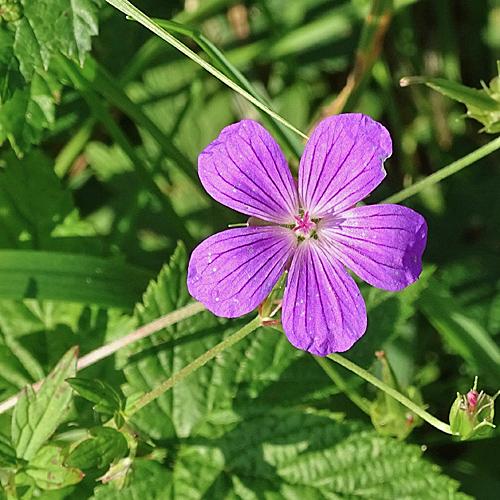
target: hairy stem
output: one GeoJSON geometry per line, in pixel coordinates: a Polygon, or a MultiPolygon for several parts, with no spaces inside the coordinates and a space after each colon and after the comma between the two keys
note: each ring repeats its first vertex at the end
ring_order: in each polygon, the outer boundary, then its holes
{"type": "Polygon", "coordinates": [[[159,396],[173,387],[173,385],[181,380],[236,343],[261,326],[261,318],[258,316],[249,323],[232,335],[204,353],[195,360],[150,392],[142,396],[127,412],[127,417],[130,417],[142,408],[154,400],[159,396]]]}
{"type": "Polygon", "coordinates": [[[500,136],[487,144],[458,160],[410,186],[389,197],[380,203],[399,203],[404,200],[454,174],[496,150],[500,148],[500,136]]]}
{"type": "Polygon", "coordinates": [[[379,379],[360,367],[336,353],[333,353],[327,356],[327,357],[354,373],[384,392],[406,407],[425,421],[439,430],[447,434],[453,434],[449,425],[441,421],[407,398],[397,391],[393,389],[379,379]]]}
{"type": "MultiPolygon", "coordinates": [[[[159,318],[147,324],[142,326],[129,334],[117,340],[99,348],[93,351],[79,359],[77,365],[77,370],[87,367],[105,358],[118,351],[119,349],[148,336],[153,333],[205,310],[205,308],[200,302],[195,302],[159,318]]],[[[13,407],[17,402],[20,396],[21,392],[0,403],[0,414],[1,414],[13,407]]],[[[43,379],[32,385],[36,393],[39,390],[45,379],[43,379]]]]}

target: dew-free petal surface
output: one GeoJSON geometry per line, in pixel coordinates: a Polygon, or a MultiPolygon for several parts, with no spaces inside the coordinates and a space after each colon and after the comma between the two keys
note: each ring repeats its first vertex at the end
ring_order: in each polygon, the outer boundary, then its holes
{"type": "Polygon", "coordinates": [[[283,299],[282,324],[289,341],[296,347],[320,356],[325,356],[333,352],[342,352],[347,350],[365,333],[367,322],[365,305],[357,285],[342,264],[330,257],[322,244],[315,240],[310,240],[301,244],[296,250],[290,269],[283,299]]]}
{"type": "Polygon", "coordinates": [[[392,143],[389,133],[381,124],[362,114],[344,114],[326,118],[316,127],[307,144],[300,162],[298,182],[298,188],[301,204],[305,211],[309,211],[311,218],[322,217],[333,211],[337,212],[355,205],[373,191],[386,176],[382,162],[392,154],[392,143]]]}
{"type": "Polygon", "coordinates": [[[426,244],[427,226],[424,217],[407,207],[389,204],[357,207],[345,211],[338,215],[326,218],[321,221],[318,228],[318,234],[328,242],[329,251],[362,279],[368,283],[379,288],[392,291],[400,290],[417,280],[422,270],[421,258],[426,244]]]}
{"type": "Polygon", "coordinates": [[[193,251],[189,264],[187,281],[189,293],[216,315],[224,317],[237,317],[252,311],[269,293],[285,269],[286,264],[290,259],[296,246],[296,238],[290,229],[277,226],[230,228],[205,240],[193,251]]]}
{"type": "Polygon", "coordinates": [[[226,127],[215,141],[210,144],[198,157],[198,172],[202,183],[207,192],[217,201],[239,212],[268,221],[283,224],[294,224],[293,216],[298,211],[298,197],[295,185],[285,158],[277,143],[261,125],[251,120],[244,120],[240,122],[226,127]]]}

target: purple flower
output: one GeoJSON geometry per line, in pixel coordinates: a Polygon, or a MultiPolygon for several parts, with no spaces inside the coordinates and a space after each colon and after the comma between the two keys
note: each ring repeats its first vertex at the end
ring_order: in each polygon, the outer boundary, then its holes
{"type": "Polygon", "coordinates": [[[191,294],[217,316],[237,317],[253,310],[264,300],[285,270],[290,270],[283,298],[282,321],[284,332],[294,346],[320,356],[348,350],[365,332],[367,321],[365,305],[357,285],[344,266],[348,267],[369,284],[390,291],[400,290],[417,280],[422,270],[421,257],[426,244],[427,228],[423,217],[407,207],[387,204],[354,207],[386,177],[382,162],[392,154],[392,143],[388,132],[382,125],[361,114],[345,114],[327,118],[319,124],[308,141],[301,159],[297,184],[293,179],[284,156],[276,142],[264,128],[250,119],[227,127],[199,156],[199,176],[204,187],[215,200],[251,217],[248,227],[229,229],[206,239],[193,251],[188,268],[188,289],[191,294]]]}

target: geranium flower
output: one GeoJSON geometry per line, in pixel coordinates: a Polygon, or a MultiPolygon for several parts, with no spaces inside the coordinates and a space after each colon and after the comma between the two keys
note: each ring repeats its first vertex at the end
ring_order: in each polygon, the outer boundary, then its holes
{"type": "Polygon", "coordinates": [[[393,153],[389,132],[380,124],[361,114],[346,114],[326,118],[315,129],[306,146],[301,161],[296,185],[278,144],[264,128],[251,119],[227,127],[199,156],[198,169],[202,185],[215,200],[250,217],[248,226],[226,230],[203,241],[192,253],[188,271],[189,293],[219,317],[237,317],[253,310],[264,300],[285,270],[289,270],[282,306],[282,323],[285,334],[294,346],[320,356],[348,350],[365,332],[367,323],[366,308],[358,287],[344,265],[373,286],[392,291],[400,290],[417,280],[422,270],[421,257],[426,243],[427,227],[423,217],[407,207],[388,204],[355,207],[386,177],[383,162],[393,153]]]}

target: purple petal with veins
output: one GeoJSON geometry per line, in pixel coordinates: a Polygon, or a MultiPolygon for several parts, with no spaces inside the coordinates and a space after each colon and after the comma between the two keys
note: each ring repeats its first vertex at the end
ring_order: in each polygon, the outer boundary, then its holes
{"type": "Polygon", "coordinates": [[[296,244],[296,239],[290,229],[277,226],[266,226],[262,227],[250,227],[230,229],[212,236],[202,242],[192,253],[188,270],[188,292],[216,315],[226,317],[237,317],[252,311],[269,293],[285,269],[293,254],[296,244]]]}
{"type": "Polygon", "coordinates": [[[289,273],[287,286],[284,293],[282,318],[283,328],[290,342],[296,347],[320,356],[325,356],[333,352],[342,352],[347,350],[362,336],[366,329],[366,311],[364,302],[359,290],[353,279],[339,262],[331,259],[325,246],[314,240],[309,240],[299,246],[295,252],[289,273]]]}
{"type": "Polygon", "coordinates": [[[392,154],[392,144],[388,131],[380,124],[363,114],[345,114],[330,117],[322,121],[313,132],[305,148],[299,167],[298,190],[302,208],[310,213],[311,218],[323,217],[334,212],[338,212],[353,206],[371,193],[380,183],[386,175],[383,165],[384,160],[392,154]]]}
{"type": "Polygon", "coordinates": [[[387,204],[357,207],[337,215],[322,219],[318,229],[319,237],[324,239],[331,256],[340,261],[365,281],[372,285],[385,290],[396,291],[400,290],[417,280],[422,270],[421,257],[426,244],[427,228],[424,218],[419,214],[404,206],[387,204]]]}
{"type": "Polygon", "coordinates": [[[294,215],[298,210],[298,199],[296,187],[284,156],[278,145],[267,131],[259,124],[250,120],[245,120],[225,128],[217,139],[213,142],[199,155],[198,172],[203,186],[214,199],[227,206],[242,213],[268,221],[283,224],[294,224],[294,215]]]}

